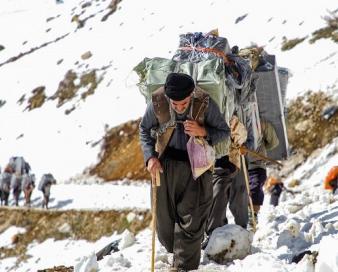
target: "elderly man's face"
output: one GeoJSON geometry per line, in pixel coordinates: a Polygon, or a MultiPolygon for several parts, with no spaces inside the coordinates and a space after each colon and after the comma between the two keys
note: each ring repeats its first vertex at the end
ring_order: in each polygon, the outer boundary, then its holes
{"type": "Polygon", "coordinates": [[[180,101],[177,101],[170,99],[170,103],[173,109],[179,114],[180,114],[184,113],[189,106],[191,99],[191,95],[186,98],[180,101]]]}

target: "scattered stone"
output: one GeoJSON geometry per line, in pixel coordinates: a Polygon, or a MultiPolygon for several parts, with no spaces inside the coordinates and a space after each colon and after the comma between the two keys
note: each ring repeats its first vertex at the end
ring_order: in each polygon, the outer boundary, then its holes
{"type": "Polygon", "coordinates": [[[136,240],[134,234],[130,232],[130,231],[126,229],[122,234],[121,241],[119,244],[119,249],[121,250],[126,248],[134,244],[135,240],[136,240]]]}
{"type": "Polygon", "coordinates": [[[62,224],[58,229],[59,232],[64,233],[71,233],[72,229],[72,227],[66,222],[62,224]]]}
{"type": "Polygon", "coordinates": [[[55,19],[55,17],[50,17],[46,19],[46,22],[49,22],[55,19]]]}
{"type": "Polygon", "coordinates": [[[20,235],[16,234],[12,236],[11,239],[12,244],[17,244],[19,241],[19,236],[20,235]]]}
{"type": "Polygon", "coordinates": [[[304,41],[307,37],[299,38],[297,38],[289,40],[285,37],[283,37],[283,40],[281,49],[282,51],[286,51],[292,49],[297,45],[304,41]]]}
{"type": "Polygon", "coordinates": [[[30,111],[37,108],[41,107],[44,103],[46,99],[45,90],[45,86],[40,86],[31,91],[33,95],[28,99],[28,104],[25,110],[27,109],[30,111]]]}
{"type": "Polygon", "coordinates": [[[91,6],[91,2],[87,2],[85,3],[81,6],[82,8],[83,9],[91,6]]]}
{"type": "Polygon", "coordinates": [[[16,137],[16,141],[17,140],[24,137],[24,134],[23,133],[21,134],[20,135],[16,137]]]}
{"type": "Polygon", "coordinates": [[[0,108],[6,104],[6,100],[1,100],[0,98],[0,108]]]}
{"type": "Polygon", "coordinates": [[[135,220],[136,216],[137,215],[133,212],[132,212],[128,213],[128,214],[126,218],[129,223],[130,223],[135,220]]]}
{"type": "Polygon", "coordinates": [[[300,185],[300,181],[296,179],[292,179],[292,181],[291,179],[287,185],[288,187],[292,188],[296,187],[300,185]]]}
{"type": "Polygon", "coordinates": [[[85,53],[81,55],[81,59],[85,60],[90,58],[92,55],[91,51],[89,51],[85,52],[85,53]]]}
{"type": "Polygon", "coordinates": [[[110,16],[117,10],[117,6],[120,1],[121,3],[121,0],[112,0],[109,5],[108,8],[109,10],[107,14],[102,17],[101,21],[106,21],[109,17],[110,16]]]}
{"type": "Polygon", "coordinates": [[[235,20],[235,24],[236,24],[243,20],[247,17],[248,14],[249,13],[245,14],[239,17],[235,20]]]}
{"type": "Polygon", "coordinates": [[[17,104],[22,105],[25,100],[25,94],[23,94],[17,102],[17,104]]]}
{"type": "Polygon", "coordinates": [[[68,115],[76,109],[75,105],[74,107],[73,105],[72,107],[66,110],[65,109],[65,114],[68,115]]]}
{"type": "Polygon", "coordinates": [[[133,176],[132,172],[128,172],[126,176],[128,179],[131,179],[133,176]]]}

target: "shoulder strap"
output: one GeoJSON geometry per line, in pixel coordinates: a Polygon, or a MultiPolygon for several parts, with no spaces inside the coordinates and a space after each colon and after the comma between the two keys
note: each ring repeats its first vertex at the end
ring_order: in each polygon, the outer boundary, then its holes
{"type": "MultiPolygon", "coordinates": [[[[155,115],[158,120],[160,124],[163,124],[170,121],[171,116],[170,115],[169,106],[169,102],[165,96],[163,87],[162,86],[152,94],[152,101],[154,108],[155,115]]],[[[196,87],[194,91],[193,100],[193,104],[191,110],[191,118],[195,120],[200,124],[204,124],[204,115],[207,108],[209,104],[209,95],[199,87],[196,87]]]]}
{"type": "Polygon", "coordinates": [[[152,95],[152,101],[154,109],[155,115],[161,125],[162,124],[168,122],[170,119],[169,103],[164,93],[164,87],[161,87],[155,91],[152,95]]]}
{"type": "Polygon", "coordinates": [[[194,91],[193,102],[192,115],[191,117],[199,123],[202,124],[204,124],[204,115],[207,108],[209,104],[209,95],[199,87],[196,87],[194,91]]]}

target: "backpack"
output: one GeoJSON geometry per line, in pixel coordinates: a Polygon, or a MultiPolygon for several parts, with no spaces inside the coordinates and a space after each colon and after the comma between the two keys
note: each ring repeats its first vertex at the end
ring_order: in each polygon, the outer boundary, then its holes
{"type": "Polygon", "coordinates": [[[41,179],[38,185],[38,190],[42,191],[46,184],[47,185],[48,183],[52,184],[56,182],[56,181],[52,174],[48,173],[49,174],[44,174],[41,179]]]}
{"type": "Polygon", "coordinates": [[[288,156],[288,142],[286,130],[285,118],[284,114],[285,110],[285,99],[288,76],[286,68],[280,69],[277,67],[275,55],[264,55],[264,60],[263,64],[259,65],[253,73],[258,76],[256,91],[259,113],[260,117],[272,124],[275,129],[278,136],[279,144],[277,147],[267,152],[268,157],[277,160],[286,159],[288,156]]]}
{"type": "Polygon", "coordinates": [[[26,190],[25,189],[32,186],[35,187],[35,175],[33,174],[24,174],[22,178],[22,182],[21,187],[22,185],[22,190],[26,190]]]}
{"type": "Polygon", "coordinates": [[[10,158],[9,163],[8,165],[12,168],[15,174],[20,176],[29,173],[31,168],[30,169],[30,165],[25,161],[23,157],[20,156],[20,157],[15,156],[10,158]]]}
{"type": "Polygon", "coordinates": [[[286,112],[286,95],[288,80],[290,76],[290,73],[288,69],[284,67],[278,67],[276,63],[276,57],[265,52],[262,47],[253,47],[246,49],[240,50],[239,54],[245,58],[250,59],[251,65],[254,71],[254,76],[258,76],[256,87],[256,91],[259,113],[260,117],[271,123],[276,130],[279,140],[279,145],[275,149],[268,151],[268,157],[275,159],[286,159],[288,155],[288,143],[284,116],[286,112]]]}

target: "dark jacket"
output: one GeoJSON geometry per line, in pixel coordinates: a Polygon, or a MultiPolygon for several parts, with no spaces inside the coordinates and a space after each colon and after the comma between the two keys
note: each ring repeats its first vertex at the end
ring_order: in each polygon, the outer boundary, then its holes
{"type": "MultiPolygon", "coordinates": [[[[207,139],[209,144],[213,145],[230,136],[230,130],[216,103],[210,98],[209,102],[204,114],[204,126],[207,132],[207,139]]],[[[155,149],[155,145],[157,140],[151,131],[158,129],[160,124],[155,114],[152,100],[148,105],[140,124],[140,136],[141,146],[143,150],[145,163],[152,157],[158,157],[158,154],[155,149]]],[[[184,133],[183,124],[177,123],[175,128],[168,142],[167,146],[174,148],[177,150],[186,150],[186,144],[189,139],[188,135],[184,133]]],[[[182,114],[178,114],[174,112],[176,119],[175,121],[184,121],[188,119],[189,107],[186,112],[182,114]]]]}

